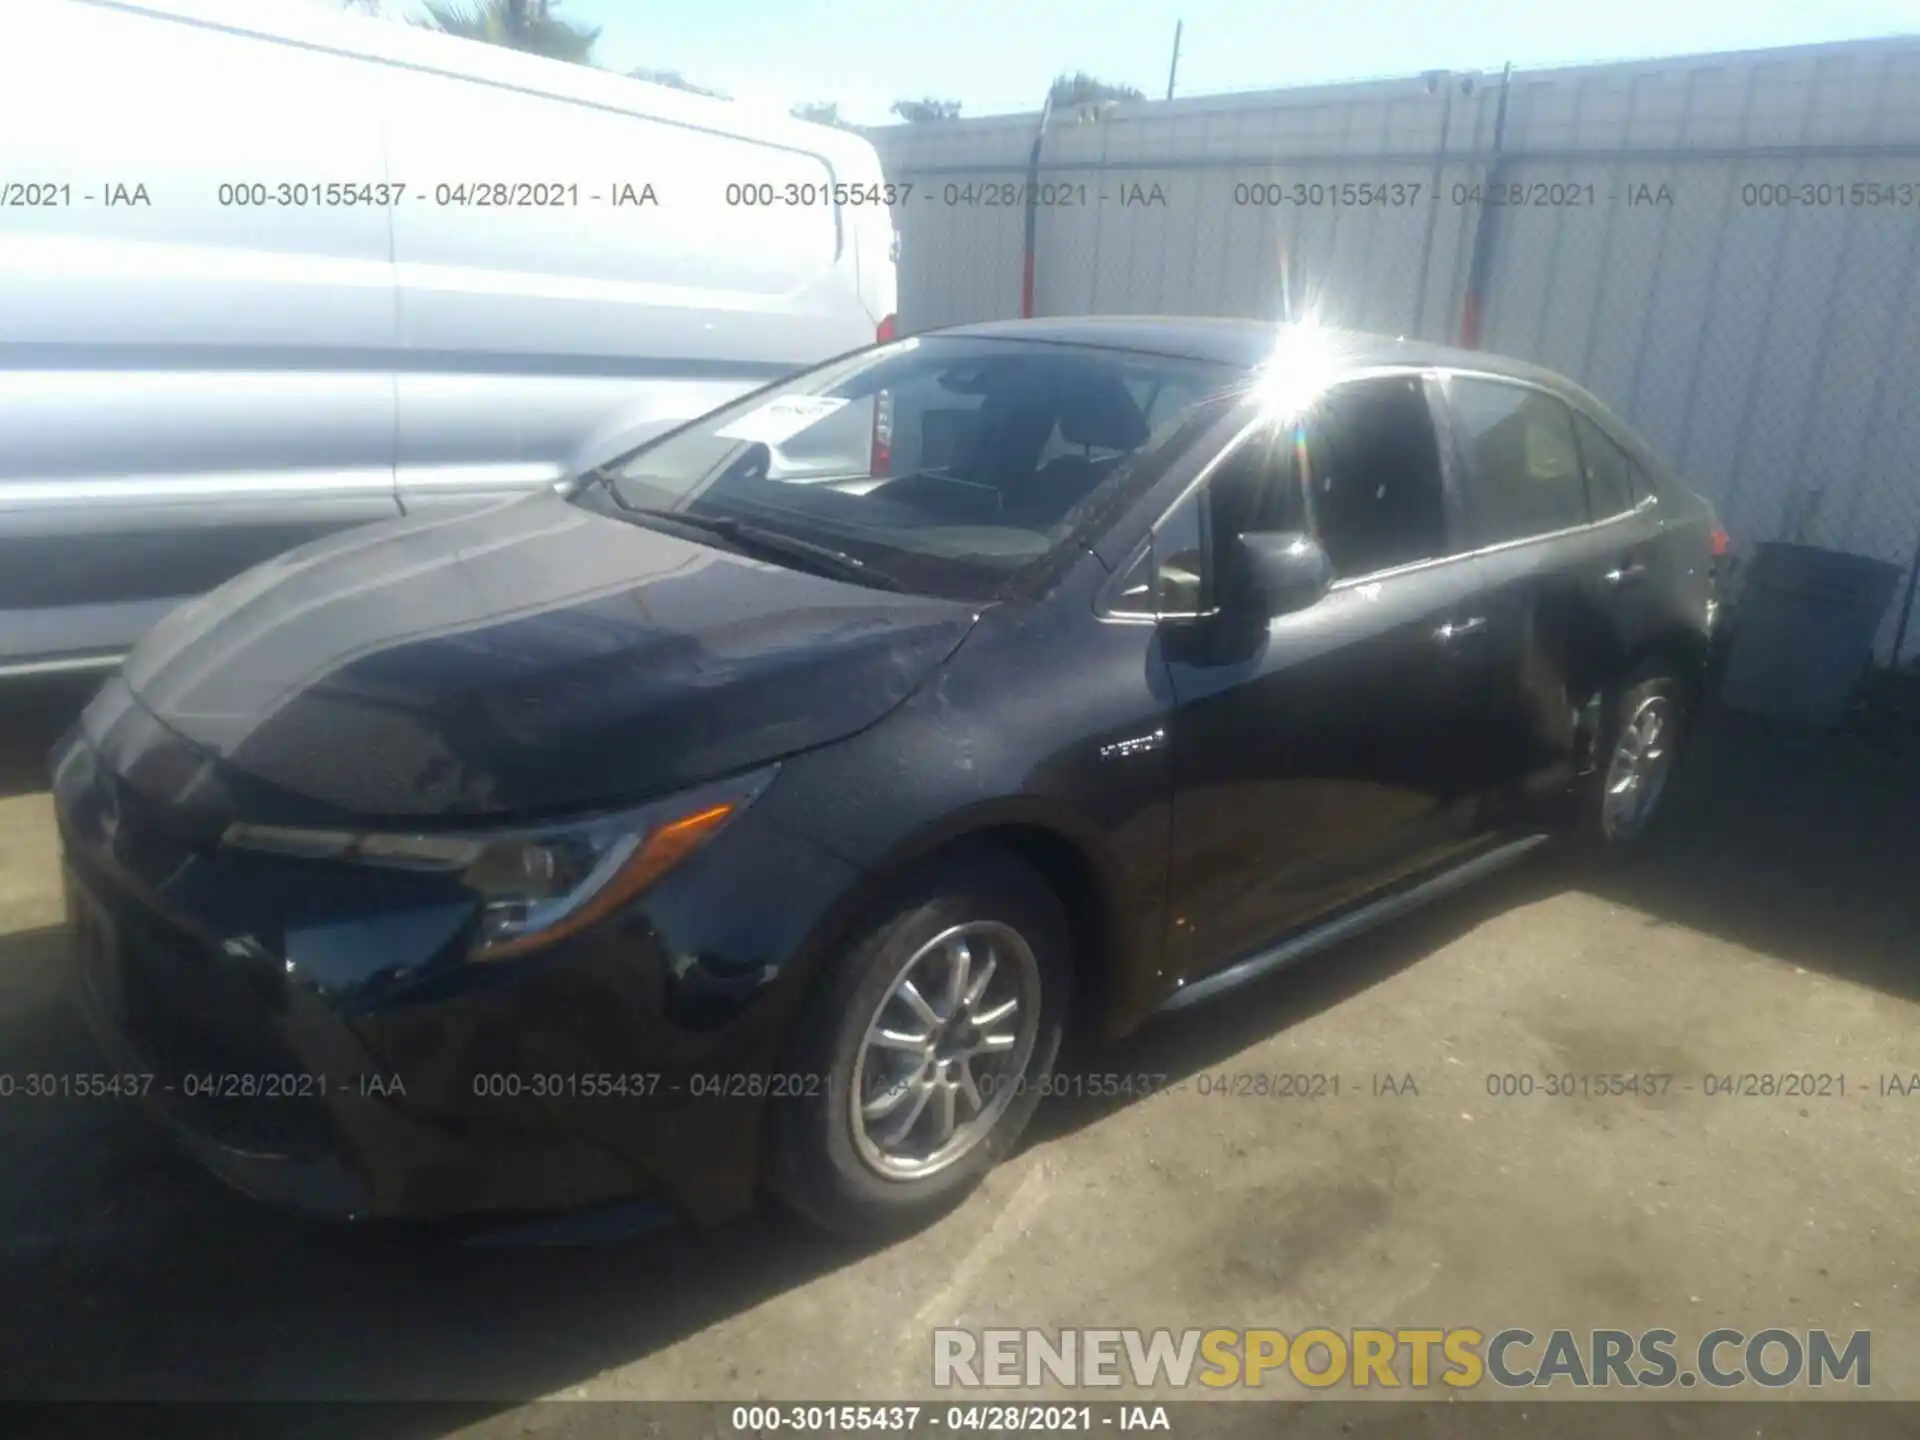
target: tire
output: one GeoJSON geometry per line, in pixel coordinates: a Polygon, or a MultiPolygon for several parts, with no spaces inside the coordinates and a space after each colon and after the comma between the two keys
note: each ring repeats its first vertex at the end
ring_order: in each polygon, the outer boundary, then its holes
{"type": "Polygon", "coordinates": [[[1594,771],[1588,778],[1580,804],[1577,835],[1585,848],[1601,854],[1621,853],[1638,845],[1658,822],[1691,718],[1687,706],[1688,690],[1667,663],[1654,661],[1644,664],[1608,697],[1594,771]],[[1652,773],[1644,768],[1644,760],[1630,763],[1623,752],[1628,749],[1651,753],[1643,742],[1636,744],[1629,738],[1647,735],[1650,716],[1660,717],[1654,750],[1661,762],[1652,773]],[[1639,763],[1641,799],[1631,818],[1622,814],[1623,768],[1639,763]]]}
{"type": "Polygon", "coordinates": [[[786,1206],[829,1232],[855,1240],[888,1238],[916,1230],[958,1204],[992,1166],[1011,1154],[1037,1106],[1058,1054],[1070,1007],[1072,973],[1068,922],[1056,895],[1039,875],[1009,855],[978,853],[953,859],[896,891],[824,979],[800,1017],[792,1052],[792,1074],[824,1076],[824,1084],[780,1103],[770,1118],[768,1186],[786,1206]],[[1014,997],[1012,1017],[993,1021],[991,1037],[957,1019],[947,1033],[953,1055],[942,1071],[939,1046],[921,1055],[866,1044],[871,1025],[897,1036],[943,1033],[903,999],[897,983],[905,975],[937,1014],[949,1011],[954,938],[968,941],[968,989],[980,982],[982,951],[994,961],[992,978],[970,1014],[988,1018],[1014,997]],[[954,1144],[970,1135],[960,1151],[941,1161],[937,1139],[943,1115],[941,1097],[964,1067],[982,1107],[973,1111],[965,1088],[953,1089],[954,1144]],[[895,1108],[862,1127],[852,1112],[856,1083],[870,1104],[895,1108]],[[1009,1033],[1016,1039],[1005,1051],[965,1050],[970,1037],[984,1047],[1009,1033]],[[909,1133],[892,1150],[881,1142],[905,1120],[909,1133]],[[930,1084],[918,1119],[906,1115],[921,1098],[915,1074],[930,1084]],[[915,1162],[933,1162],[930,1169],[912,1173],[915,1162]]]}

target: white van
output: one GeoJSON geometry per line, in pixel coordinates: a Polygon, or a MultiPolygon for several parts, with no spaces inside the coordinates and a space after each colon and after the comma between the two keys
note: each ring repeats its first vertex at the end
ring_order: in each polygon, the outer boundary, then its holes
{"type": "Polygon", "coordinates": [[[897,295],[888,193],[873,146],[849,132],[380,19],[273,0],[10,0],[0,68],[0,674],[111,664],[173,604],[325,530],[406,514],[449,512],[556,481],[583,445],[648,435],[794,370],[890,334],[897,295]]]}

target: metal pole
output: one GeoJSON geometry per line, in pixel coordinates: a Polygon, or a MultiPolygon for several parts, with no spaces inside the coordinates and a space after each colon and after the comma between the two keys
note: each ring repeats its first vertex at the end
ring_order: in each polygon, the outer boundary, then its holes
{"type": "Polygon", "coordinates": [[[1437,72],[1435,83],[1444,90],[1443,124],[1439,145],[1434,157],[1432,173],[1432,195],[1425,227],[1414,311],[1413,336],[1420,339],[1423,329],[1433,243],[1441,201],[1444,168],[1450,137],[1450,124],[1454,89],[1450,72],[1437,72]]]}
{"type": "Polygon", "coordinates": [[[1030,149],[1024,209],[1024,241],[1021,310],[1021,318],[1032,318],[1035,312],[1035,284],[1039,174],[1043,142],[1053,102],[1053,90],[1049,88],[1030,149]]]}
{"type": "Polygon", "coordinates": [[[1168,80],[1166,98],[1170,101],[1174,96],[1183,27],[1183,20],[1177,20],[1168,80]]]}
{"type": "MultiPolygon", "coordinates": [[[[1460,343],[1463,348],[1474,349],[1480,345],[1485,289],[1489,277],[1496,206],[1483,194],[1473,239],[1467,289],[1462,308],[1460,343]]],[[[1496,111],[1492,148],[1484,184],[1489,195],[1495,190],[1503,173],[1504,157],[1502,153],[1510,87],[1511,61],[1504,67],[1496,111]]]]}

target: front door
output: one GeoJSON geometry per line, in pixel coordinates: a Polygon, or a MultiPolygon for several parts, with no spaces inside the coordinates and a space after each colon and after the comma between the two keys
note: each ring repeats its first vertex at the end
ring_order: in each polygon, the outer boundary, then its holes
{"type": "Polygon", "coordinates": [[[1223,611],[1204,621],[1164,622],[1173,691],[1174,804],[1169,954],[1176,972],[1192,980],[1231,964],[1474,841],[1478,794],[1463,761],[1474,743],[1475,693],[1461,680],[1475,648],[1468,620],[1475,593],[1472,561],[1453,558],[1439,455],[1421,377],[1400,374],[1339,385],[1302,423],[1253,432],[1163,530],[1169,538],[1185,525],[1204,564],[1217,574],[1239,532],[1311,528],[1333,558],[1339,579],[1319,603],[1260,625],[1223,611]]]}

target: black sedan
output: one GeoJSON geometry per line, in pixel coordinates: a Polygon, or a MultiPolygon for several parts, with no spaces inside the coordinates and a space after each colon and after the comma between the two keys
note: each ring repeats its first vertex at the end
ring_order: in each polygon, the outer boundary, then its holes
{"type": "Polygon", "coordinates": [[[1508,862],[1559,831],[1607,850],[1645,832],[1680,748],[1707,656],[1720,532],[1711,510],[1593,396],[1553,374],[1496,358],[1298,325],[1122,318],[976,325],[876,346],[758,392],[540,494],[454,520],[385,523],[294,550],[173,613],[103,689],[57,754],[55,789],[82,992],[104,1047],[207,1165],[247,1191],[338,1216],[519,1215],[642,1200],[701,1218],[733,1214],[764,1189],[831,1229],[868,1235],[918,1223],[953,1201],[1020,1138],[1069,1027],[1111,1040],[1164,1010],[1200,1002],[1508,862]]]}

